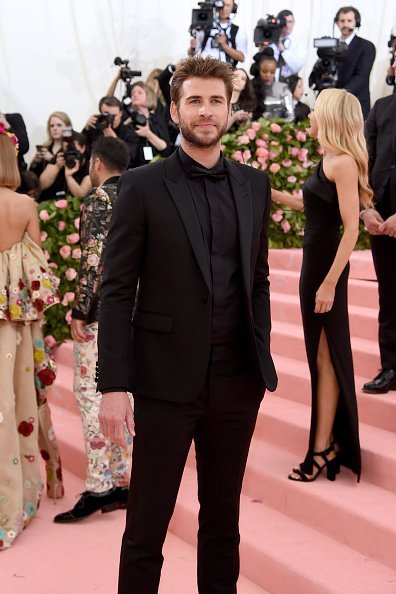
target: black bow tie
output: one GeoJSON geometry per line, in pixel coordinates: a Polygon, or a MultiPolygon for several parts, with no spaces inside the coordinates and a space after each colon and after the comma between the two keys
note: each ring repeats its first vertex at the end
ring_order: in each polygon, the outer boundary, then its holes
{"type": "Polygon", "coordinates": [[[189,174],[192,179],[199,179],[204,178],[211,179],[215,181],[225,179],[226,174],[227,172],[226,168],[219,169],[215,171],[208,170],[192,164],[189,174]]]}

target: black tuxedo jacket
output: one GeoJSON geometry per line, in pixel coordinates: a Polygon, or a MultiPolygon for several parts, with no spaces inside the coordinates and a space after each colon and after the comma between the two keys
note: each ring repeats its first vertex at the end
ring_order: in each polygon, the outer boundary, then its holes
{"type": "Polygon", "coordinates": [[[366,118],[370,109],[369,79],[376,53],[375,46],[368,40],[355,36],[349,45],[348,53],[345,61],[340,63],[339,68],[339,75],[336,87],[346,89],[357,97],[361,104],[364,117],[366,118]]]}
{"type": "MultiPolygon", "coordinates": [[[[212,294],[209,255],[205,248],[198,219],[178,155],[174,153],[168,159],[124,173],[119,182],[119,193],[110,225],[105,253],[99,325],[98,391],[129,390],[137,395],[178,402],[191,402],[199,396],[205,382],[211,347],[212,294]]],[[[250,355],[268,390],[275,390],[277,380],[270,352],[270,316],[267,237],[270,202],[270,186],[267,175],[253,168],[226,161],[238,219],[245,315],[250,355]]]]}
{"type": "Polygon", "coordinates": [[[377,203],[381,207],[381,202],[384,195],[384,191],[388,183],[390,183],[390,190],[393,195],[396,195],[396,94],[389,96],[377,100],[370,112],[366,122],[366,137],[369,159],[370,183],[373,189],[377,203]]]}

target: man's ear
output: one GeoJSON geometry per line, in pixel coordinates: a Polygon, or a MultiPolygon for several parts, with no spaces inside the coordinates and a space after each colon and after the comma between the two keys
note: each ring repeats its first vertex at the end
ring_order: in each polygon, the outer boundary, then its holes
{"type": "Polygon", "coordinates": [[[170,112],[171,118],[174,123],[179,124],[179,117],[176,104],[173,100],[170,105],[170,112]]]}

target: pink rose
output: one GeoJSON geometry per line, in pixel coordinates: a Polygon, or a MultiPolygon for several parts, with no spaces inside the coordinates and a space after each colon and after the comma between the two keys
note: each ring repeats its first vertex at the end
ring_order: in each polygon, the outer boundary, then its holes
{"type": "Polygon", "coordinates": [[[298,197],[302,197],[303,194],[302,189],[296,189],[292,191],[293,195],[298,197]]]}
{"type": "Polygon", "coordinates": [[[275,151],[270,151],[269,153],[269,157],[271,160],[278,156],[278,153],[274,152],[275,151]]]}
{"type": "Polygon", "coordinates": [[[297,157],[299,152],[299,149],[296,147],[292,147],[290,151],[292,156],[295,157],[297,157]]]}
{"type": "Polygon", "coordinates": [[[51,335],[49,335],[44,338],[45,345],[46,344],[49,348],[53,348],[57,343],[56,339],[51,335]]]}
{"type": "Polygon", "coordinates": [[[284,233],[288,233],[290,231],[291,227],[288,221],[286,219],[281,222],[281,226],[284,232],[284,233]]]}
{"type": "Polygon", "coordinates": [[[281,210],[277,210],[271,217],[273,221],[278,223],[279,222],[283,219],[283,211],[281,210]]]}
{"type": "Polygon", "coordinates": [[[78,233],[73,233],[66,236],[68,243],[73,244],[79,243],[80,237],[78,233]]]}
{"type": "Polygon", "coordinates": [[[300,148],[298,152],[298,159],[302,162],[306,161],[308,153],[308,149],[306,148],[300,148]]]}
{"type": "Polygon", "coordinates": [[[298,141],[305,142],[306,140],[306,134],[300,130],[296,132],[296,138],[298,141]]]}
{"type": "Polygon", "coordinates": [[[57,227],[59,231],[63,231],[64,230],[66,226],[66,222],[64,221],[59,221],[57,225],[57,227]]]}
{"type": "Polygon", "coordinates": [[[258,156],[257,161],[264,166],[265,165],[267,165],[266,160],[267,159],[263,157],[259,157],[258,156]]]}
{"type": "Polygon", "coordinates": [[[249,128],[246,132],[246,133],[250,140],[254,140],[256,136],[256,132],[253,128],[249,128]]]}
{"type": "Polygon", "coordinates": [[[80,259],[81,257],[81,249],[79,248],[74,248],[72,252],[72,258],[76,259],[80,259]]]}
{"type": "Polygon", "coordinates": [[[55,205],[56,207],[61,209],[63,208],[67,208],[68,204],[67,200],[66,199],[63,199],[55,201],[55,205]]]}
{"type": "Polygon", "coordinates": [[[292,165],[292,161],[290,160],[285,160],[287,159],[283,160],[282,161],[282,166],[285,168],[290,168],[292,165]]]}
{"type": "Polygon", "coordinates": [[[251,156],[251,151],[249,149],[245,149],[247,150],[244,150],[243,155],[242,153],[243,157],[243,158],[245,162],[249,160],[250,160],[251,156]]]}
{"type": "Polygon", "coordinates": [[[257,132],[261,128],[261,124],[258,122],[253,122],[251,126],[252,129],[257,132]]]}
{"type": "Polygon", "coordinates": [[[40,211],[39,216],[40,219],[45,222],[49,220],[50,218],[49,214],[48,213],[46,209],[40,211]]]}
{"type": "Polygon", "coordinates": [[[286,138],[288,139],[286,140],[291,140],[292,138],[292,137],[289,133],[286,138]]]}
{"type": "Polygon", "coordinates": [[[302,167],[298,164],[296,164],[295,167],[296,171],[300,173],[302,172],[302,167]]]}
{"type": "Polygon", "coordinates": [[[43,242],[47,239],[48,235],[45,231],[42,231],[41,234],[41,241],[43,242]]]}
{"type": "Polygon", "coordinates": [[[261,137],[265,140],[268,140],[269,136],[268,133],[263,134],[263,137],[261,137]]]}
{"type": "Polygon", "coordinates": [[[253,161],[251,164],[252,167],[258,169],[259,167],[259,163],[257,161],[253,161]]]}
{"type": "Polygon", "coordinates": [[[74,221],[74,225],[77,230],[79,230],[80,226],[80,218],[77,217],[74,221]]]}
{"type": "Polygon", "coordinates": [[[275,140],[271,140],[270,143],[271,145],[275,146],[279,146],[279,141],[275,140]]]}
{"type": "Polygon", "coordinates": [[[325,154],[324,153],[324,151],[323,146],[322,148],[321,146],[317,148],[317,153],[321,155],[325,154]]]}
{"type": "Polygon", "coordinates": [[[53,269],[57,269],[58,267],[58,265],[54,262],[50,262],[49,264],[49,268],[50,267],[53,269]]]}
{"type": "Polygon", "coordinates": [[[296,176],[292,175],[291,175],[287,177],[287,181],[290,183],[296,183],[297,181],[297,180],[296,176]]]}
{"type": "Polygon", "coordinates": [[[274,133],[277,133],[281,132],[282,129],[280,125],[276,123],[272,123],[270,126],[270,130],[274,133]]]}
{"type": "Polygon", "coordinates": [[[75,297],[75,296],[74,292],[66,292],[63,297],[62,304],[63,306],[67,306],[70,303],[74,301],[75,297]]]}
{"type": "Polygon", "coordinates": [[[267,142],[265,140],[261,139],[256,139],[256,146],[260,147],[264,147],[265,149],[267,146],[267,142]]]}
{"type": "Polygon", "coordinates": [[[243,162],[242,153],[240,150],[236,150],[231,156],[232,159],[239,162],[243,162]]]}
{"type": "Polygon", "coordinates": [[[265,160],[262,162],[259,160],[261,164],[261,168],[264,172],[267,169],[268,165],[266,161],[265,160]]]}
{"type": "Polygon", "coordinates": [[[45,257],[47,261],[50,259],[50,256],[47,250],[43,250],[44,254],[45,257]]]}
{"type": "Polygon", "coordinates": [[[63,245],[59,250],[59,253],[63,259],[65,259],[69,257],[71,253],[71,247],[67,245],[63,245]]]}
{"type": "Polygon", "coordinates": [[[273,173],[278,173],[280,169],[280,165],[277,163],[272,163],[269,168],[269,170],[273,173]]]}
{"type": "Polygon", "coordinates": [[[268,158],[269,153],[267,149],[263,147],[259,147],[255,152],[256,157],[258,157],[266,159],[268,158]]]}
{"type": "Polygon", "coordinates": [[[70,310],[68,310],[65,316],[65,318],[66,322],[70,325],[72,317],[72,311],[70,310]]]}
{"type": "Polygon", "coordinates": [[[243,144],[248,144],[249,142],[249,136],[246,134],[242,134],[244,135],[239,136],[237,140],[238,145],[241,146],[243,144]]]}
{"type": "Polygon", "coordinates": [[[73,268],[69,268],[65,271],[65,275],[67,279],[67,280],[72,281],[76,278],[77,274],[77,271],[73,268]]]}

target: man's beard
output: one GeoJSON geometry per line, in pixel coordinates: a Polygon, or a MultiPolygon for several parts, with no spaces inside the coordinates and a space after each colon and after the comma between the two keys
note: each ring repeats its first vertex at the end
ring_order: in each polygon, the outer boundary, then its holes
{"type": "Polygon", "coordinates": [[[188,143],[197,148],[212,148],[216,146],[221,138],[225,134],[227,127],[227,122],[222,126],[220,128],[216,128],[216,132],[217,132],[215,136],[202,137],[197,134],[187,125],[185,121],[179,117],[179,123],[180,131],[183,137],[188,143]]]}

